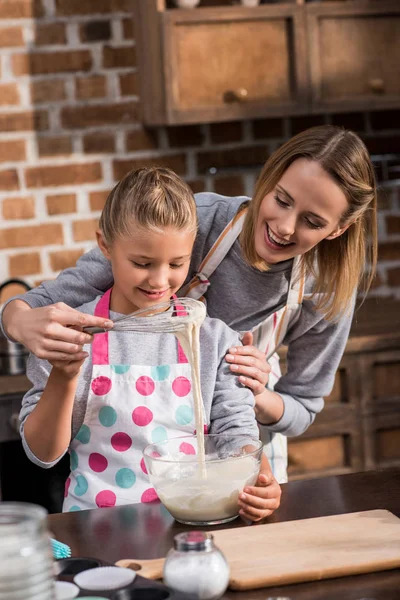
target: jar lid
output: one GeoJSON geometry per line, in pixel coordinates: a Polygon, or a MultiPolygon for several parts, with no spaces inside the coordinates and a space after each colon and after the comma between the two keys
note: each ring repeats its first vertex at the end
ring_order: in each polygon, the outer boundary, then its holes
{"type": "Polygon", "coordinates": [[[174,548],[179,551],[187,552],[194,551],[208,551],[214,548],[213,538],[213,534],[200,531],[191,531],[187,532],[181,533],[174,536],[174,548]]]}

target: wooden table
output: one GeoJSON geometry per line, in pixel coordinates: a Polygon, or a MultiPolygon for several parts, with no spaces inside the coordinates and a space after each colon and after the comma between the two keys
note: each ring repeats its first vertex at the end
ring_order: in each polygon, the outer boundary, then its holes
{"type": "MultiPolygon", "coordinates": [[[[172,545],[173,536],[189,528],[175,522],[161,504],[136,504],[113,508],[51,515],[48,518],[50,529],[56,538],[70,545],[74,556],[90,556],[113,562],[123,558],[154,558],[164,556],[172,545]]],[[[292,482],[282,486],[283,490],[281,508],[266,522],[280,522],[381,508],[388,509],[400,518],[400,469],[383,470],[292,482]]],[[[223,599],[240,600],[266,600],[277,597],[294,600],[400,600],[400,569],[395,570],[310,583],[242,592],[227,592],[223,599]]],[[[238,527],[247,526],[238,518],[227,527],[238,527]]]]}

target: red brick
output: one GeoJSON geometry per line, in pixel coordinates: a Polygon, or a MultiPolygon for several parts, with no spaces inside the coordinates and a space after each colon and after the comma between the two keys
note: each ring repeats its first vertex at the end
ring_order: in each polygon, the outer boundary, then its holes
{"type": "Polygon", "coordinates": [[[355,131],[360,132],[364,131],[365,127],[364,113],[352,112],[350,113],[346,113],[336,114],[332,115],[331,119],[332,125],[338,126],[355,131]]]}
{"type": "Polygon", "coordinates": [[[59,74],[65,72],[89,71],[92,67],[92,54],[87,50],[65,51],[41,53],[37,52],[29,54],[16,54],[11,57],[13,73],[17,76],[26,75],[59,74]]]}
{"type": "Polygon", "coordinates": [[[126,143],[127,151],[149,150],[158,149],[157,131],[153,129],[139,129],[132,131],[128,132],[126,136],[126,143]]]}
{"type": "Polygon", "coordinates": [[[0,30],[0,47],[16,47],[20,46],[21,47],[26,45],[23,38],[23,31],[21,27],[14,26],[16,27],[2,27],[0,30]]]}
{"type": "Polygon", "coordinates": [[[135,73],[125,73],[120,75],[120,87],[121,95],[123,96],[138,95],[137,78],[135,73]]]}
{"type": "Polygon", "coordinates": [[[44,12],[41,0],[1,0],[0,5],[0,19],[14,19],[23,18],[42,17],[44,16],[44,12]]]}
{"type": "Polygon", "coordinates": [[[199,152],[197,158],[199,173],[206,173],[210,168],[223,169],[229,167],[233,168],[250,167],[256,167],[259,169],[265,162],[268,157],[268,153],[265,146],[250,146],[242,147],[229,150],[219,150],[204,152],[199,152]]]}
{"type": "Polygon", "coordinates": [[[129,170],[146,167],[160,166],[170,168],[180,175],[184,175],[186,171],[186,158],[184,154],[179,154],[170,156],[166,155],[155,158],[146,158],[130,160],[117,160],[113,162],[114,180],[120,180],[129,170]]]}
{"type": "Polygon", "coordinates": [[[284,134],[284,120],[277,118],[269,118],[267,119],[262,119],[253,121],[252,126],[253,134],[256,139],[273,138],[282,138],[284,134]]]}
{"type": "Polygon", "coordinates": [[[63,250],[49,253],[50,264],[52,271],[61,271],[67,268],[75,266],[76,262],[84,252],[83,249],[70,249],[68,250],[63,250]]]}
{"type": "Polygon", "coordinates": [[[85,135],[83,140],[84,152],[89,154],[92,153],[113,153],[115,150],[115,139],[112,133],[109,134],[104,132],[97,132],[85,135]]]}
{"type": "Polygon", "coordinates": [[[133,18],[127,18],[129,19],[125,19],[122,21],[123,29],[123,36],[125,40],[127,40],[134,39],[135,35],[134,34],[134,23],[133,18]]]}
{"type": "Polygon", "coordinates": [[[42,131],[48,129],[48,115],[46,111],[35,111],[33,112],[5,113],[0,113],[0,132],[29,131],[42,131]]]}
{"type": "Polygon", "coordinates": [[[18,174],[15,169],[4,170],[0,171],[0,190],[5,191],[15,190],[19,189],[19,183],[18,174]]]}
{"type": "Polygon", "coordinates": [[[80,15],[107,14],[112,14],[120,12],[132,13],[132,0],[96,0],[95,7],[93,4],[93,0],[56,0],[56,7],[57,15],[63,16],[80,15]]]}
{"type": "Polygon", "coordinates": [[[101,181],[102,177],[102,171],[100,163],[86,163],[82,164],[67,164],[59,166],[45,166],[26,168],[25,173],[26,183],[27,187],[35,188],[51,186],[72,185],[76,185],[101,181]]]}
{"type": "Polygon", "coordinates": [[[103,21],[93,21],[81,24],[80,29],[80,37],[81,41],[86,42],[108,41],[111,37],[111,23],[108,21],[101,20],[103,21]]]}
{"type": "Polygon", "coordinates": [[[242,122],[226,122],[224,123],[215,123],[210,125],[210,131],[211,139],[213,143],[221,143],[241,141],[242,137],[242,122]]]}
{"type": "Polygon", "coordinates": [[[379,244],[378,255],[378,261],[385,261],[400,260],[400,242],[387,242],[379,244]]]}
{"type": "Polygon", "coordinates": [[[194,194],[198,193],[206,191],[205,190],[205,184],[204,180],[200,179],[195,179],[197,180],[187,181],[187,182],[194,194]]]}
{"type": "Polygon", "coordinates": [[[82,241],[95,240],[96,238],[95,232],[98,228],[98,219],[90,219],[92,220],[77,221],[72,224],[73,233],[73,237],[74,241],[82,241]]]}
{"type": "Polygon", "coordinates": [[[31,195],[26,197],[13,197],[7,198],[3,200],[3,204],[2,211],[4,219],[10,220],[15,219],[30,219],[35,217],[35,200],[31,195]]]}
{"type": "Polygon", "coordinates": [[[390,216],[386,216],[386,223],[387,233],[391,235],[392,234],[399,234],[400,232],[400,215],[394,215],[390,216]]]}
{"type": "Polygon", "coordinates": [[[106,77],[98,75],[94,75],[89,77],[82,77],[76,78],[76,95],[78,99],[84,99],[98,98],[98,97],[102,98],[107,95],[106,84],[106,77]]]}
{"type": "Polygon", "coordinates": [[[17,84],[13,83],[9,83],[5,84],[0,84],[0,105],[4,106],[9,105],[15,105],[19,104],[20,100],[17,84]]]}
{"type": "Polygon", "coordinates": [[[66,29],[64,24],[60,23],[40,24],[40,23],[35,26],[35,39],[34,41],[37,46],[52,45],[61,45],[66,44],[67,40],[66,35],[66,29]]]}
{"type": "Polygon", "coordinates": [[[98,191],[90,192],[89,196],[89,200],[90,206],[91,211],[101,211],[103,208],[106,200],[110,192],[110,190],[100,190],[102,191],[98,191]]]}
{"type": "Polygon", "coordinates": [[[126,103],[99,105],[94,105],[78,107],[67,107],[62,110],[61,114],[62,122],[62,126],[67,129],[78,129],[88,127],[92,127],[104,125],[110,125],[129,124],[136,121],[138,108],[136,102],[126,102],[126,103]]]}
{"type": "Polygon", "coordinates": [[[241,176],[225,176],[225,177],[214,178],[214,191],[219,194],[227,196],[235,196],[244,195],[245,191],[243,180],[241,176]]]}
{"type": "Polygon", "coordinates": [[[397,268],[393,269],[389,269],[387,272],[388,283],[390,287],[396,287],[400,286],[400,268],[397,268]]]}
{"type": "Polygon", "coordinates": [[[203,144],[204,140],[204,132],[201,126],[193,125],[183,125],[185,126],[167,127],[167,135],[170,147],[178,147],[199,146],[203,144]]]}
{"type": "Polygon", "coordinates": [[[112,69],[117,68],[132,67],[136,66],[136,52],[134,46],[130,46],[116,47],[106,46],[103,50],[103,67],[112,69]]]}
{"type": "Polygon", "coordinates": [[[291,118],[290,120],[291,128],[291,132],[293,136],[311,127],[325,124],[325,120],[324,115],[307,115],[303,116],[296,116],[291,118]]]}
{"type": "Polygon", "coordinates": [[[43,80],[36,80],[30,84],[32,104],[36,104],[54,102],[60,101],[66,99],[65,82],[61,80],[51,80],[45,79],[43,80]]]}
{"type": "Polygon", "coordinates": [[[40,158],[52,156],[61,156],[68,155],[72,154],[73,150],[72,143],[72,139],[67,136],[53,136],[49,137],[47,136],[45,137],[38,137],[37,140],[38,154],[40,158]]]}
{"type": "Polygon", "coordinates": [[[0,230],[0,249],[45,246],[53,244],[62,244],[64,240],[63,234],[62,225],[58,223],[48,223],[35,226],[23,227],[18,227],[0,230]]]}
{"type": "Polygon", "coordinates": [[[10,277],[18,277],[40,273],[42,269],[41,264],[41,260],[39,252],[31,252],[29,253],[24,253],[13,255],[8,258],[9,271],[10,277]]]}
{"type": "Polygon", "coordinates": [[[46,197],[47,212],[50,215],[66,214],[75,213],[77,207],[75,194],[60,194],[58,195],[50,195],[46,197]]]}
{"type": "Polygon", "coordinates": [[[0,162],[19,161],[25,160],[26,156],[25,142],[22,140],[11,140],[7,141],[0,141],[0,162]]]}

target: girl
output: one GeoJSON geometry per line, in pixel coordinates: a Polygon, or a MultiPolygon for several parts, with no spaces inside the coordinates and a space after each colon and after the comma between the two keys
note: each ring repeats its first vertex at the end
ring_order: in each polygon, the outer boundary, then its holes
{"type": "MultiPolygon", "coordinates": [[[[198,194],[196,200],[199,225],[185,293],[198,298],[205,294],[209,316],[220,318],[237,331],[246,332],[242,339],[244,346],[232,346],[226,359],[243,384],[252,390],[256,398],[256,414],[274,474],[281,482],[286,480],[286,436],[298,436],[306,430],[323,407],[323,399],[332,389],[335,374],[347,341],[356,293],[366,265],[370,271],[364,281],[367,289],[374,274],[377,250],[376,215],[376,185],[372,164],[364,144],[355,133],[337,127],[323,126],[306,130],[290,140],[271,155],[260,175],[252,200],[244,197],[229,198],[209,193],[198,194]],[[276,352],[280,344],[288,345],[287,372],[281,378],[276,352]]],[[[105,289],[112,284],[112,271],[97,250],[83,256],[74,268],[62,273],[56,281],[46,283],[9,305],[4,314],[4,321],[10,335],[38,354],[64,360],[70,355],[79,357],[85,337],[65,326],[81,322],[85,318],[60,303],[52,307],[28,309],[62,301],[76,307],[83,286],[86,300],[94,297],[97,289],[105,289]]]]}
{"type": "MultiPolygon", "coordinates": [[[[162,335],[127,332],[111,333],[94,336],[89,359],[49,362],[30,356],[27,373],[34,386],[24,398],[20,416],[23,445],[29,458],[43,468],[52,467],[69,449],[71,461],[71,473],[67,481],[63,511],[70,511],[137,502],[150,502],[158,497],[150,486],[142,455],[143,448],[150,443],[194,432],[194,414],[191,390],[191,369],[181,348],[173,334],[162,335]]],[[[142,169],[128,174],[110,193],[100,219],[100,228],[97,234],[99,249],[111,265],[114,284],[105,294],[80,307],[80,311],[109,319],[168,300],[182,285],[187,275],[197,226],[196,207],[192,191],[174,173],[166,169],[142,169]]],[[[238,336],[221,321],[207,318],[201,330],[201,385],[204,402],[204,421],[213,433],[239,433],[247,437],[258,437],[253,394],[237,382],[223,359],[228,347],[239,342],[238,336]]],[[[267,461],[264,456],[257,486],[246,488],[239,500],[242,516],[256,521],[270,514],[279,504],[280,488],[271,476],[267,461]]],[[[182,451],[192,453],[190,445],[183,442],[182,451]]]]}

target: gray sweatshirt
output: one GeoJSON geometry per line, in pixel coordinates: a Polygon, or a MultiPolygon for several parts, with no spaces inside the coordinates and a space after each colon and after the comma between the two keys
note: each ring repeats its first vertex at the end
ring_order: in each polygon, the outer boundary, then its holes
{"type": "MultiPolygon", "coordinates": [[[[210,424],[209,433],[229,433],[258,438],[259,434],[254,411],[254,396],[250,390],[242,386],[230,371],[224,357],[229,347],[240,343],[238,335],[221,321],[216,319],[206,318],[200,331],[201,373],[201,387],[205,411],[206,422],[210,424]]],[[[172,334],[156,334],[125,332],[109,332],[109,364],[130,364],[156,366],[166,364],[176,364],[178,361],[176,337],[172,334]]],[[[30,460],[41,467],[48,468],[60,460],[61,456],[55,461],[48,463],[39,460],[31,451],[26,441],[24,433],[25,420],[35,407],[41,397],[51,370],[51,364],[31,354],[28,361],[27,375],[32,383],[32,389],[24,396],[20,413],[21,424],[20,429],[23,445],[30,460]]],[[[71,431],[72,439],[77,434],[84,420],[92,373],[91,345],[86,345],[85,349],[89,354],[81,370],[75,398],[71,431]]],[[[93,315],[97,299],[80,307],[80,311],[93,315]]],[[[110,311],[110,317],[114,319],[121,315],[110,311]]]]}
{"type": "MultiPolygon", "coordinates": [[[[324,406],[323,396],[328,396],[333,386],[335,374],[345,347],[353,314],[343,316],[335,322],[328,321],[317,311],[313,300],[304,298],[299,320],[287,332],[282,344],[288,346],[287,372],[274,387],[283,399],[284,411],[282,418],[275,424],[266,426],[271,432],[279,432],[289,436],[297,436],[304,432],[324,406]]],[[[238,239],[210,279],[211,285],[206,294],[208,314],[223,321],[238,332],[247,331],[286,303],[293,260],[284,261],[272,266],[268,272],[261,272],[245,264],[238,239]]],[[[92,299],[112,285],[112,273],[110,265],[97,248],[79,258],[76,267],[63,271],[55,281],[46,282],[23,296],[31,307],[38,307],[61,301],[75,307],[92,299]]],[[[202,260],[225,226],[233,217],[242,203],[250,199],[243,197],[226,197],[211,193],[196,194],[199,224],[190,270],[190,278],[196,273],[202,260]]],[[[306,281],[306,295],[312,291],[313,282],[311,278],[306,281]]]]}

